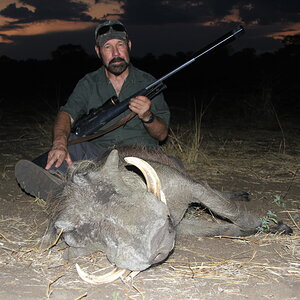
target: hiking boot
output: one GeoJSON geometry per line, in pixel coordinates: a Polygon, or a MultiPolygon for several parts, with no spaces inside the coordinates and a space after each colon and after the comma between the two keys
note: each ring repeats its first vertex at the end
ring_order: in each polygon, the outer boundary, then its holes
{"type": "Polygon", "coordinates": [[[15,169],[15,176],[21,188],[27,193],[33,196],[46,200],[54,196],[58,193],[61,192],[64,186],[64,179],[62,174],[57,171],[48,171],[40,167],[34,163],[30,161],[26,160],[21,160],[16,163],[15,169]]]}

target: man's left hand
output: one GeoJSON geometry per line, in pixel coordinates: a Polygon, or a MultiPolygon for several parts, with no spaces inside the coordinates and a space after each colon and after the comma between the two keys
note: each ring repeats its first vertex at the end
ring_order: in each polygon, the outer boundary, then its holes
{"type": "Polygon", "coordinates": [[[151,100],[148,98],[144,96],[138,96],[136,97],[131,99],[129,106],[129,109],[136,113],[141,120],[146,121],[150,118],[151,114],[151,110],[150,112],[151,106],[151,100]]]}

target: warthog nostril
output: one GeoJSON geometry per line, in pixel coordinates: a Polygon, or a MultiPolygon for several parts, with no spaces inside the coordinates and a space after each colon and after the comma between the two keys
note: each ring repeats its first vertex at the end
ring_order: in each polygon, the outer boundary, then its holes
{"type": "Polygon", "coordinates": [[[162,261],[162,260],[166,258],[167,255],[162,253],[160,253],[154,258],[153,263],[157,263],[162,261]]]}

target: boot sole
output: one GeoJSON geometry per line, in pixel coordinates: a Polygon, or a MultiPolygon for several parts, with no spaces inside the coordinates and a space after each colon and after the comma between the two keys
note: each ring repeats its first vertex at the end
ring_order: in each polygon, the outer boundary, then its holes
{"type": "Polygon", "coordinates": [[[46,170],[38,166],[32,162],[27,160],[19,160],[15,167],[15,176],[21,188],[27,193],[35,197],[41,198],[45,200],[49,199],[49,198],[62,189],[62,185],[63,183],[61,179],[57,178],[46,170]]]}

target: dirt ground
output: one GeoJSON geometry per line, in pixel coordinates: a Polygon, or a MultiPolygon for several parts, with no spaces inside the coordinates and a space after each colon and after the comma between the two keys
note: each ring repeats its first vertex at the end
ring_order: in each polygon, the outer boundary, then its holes
{"type": "MultiPolygon", "coordinates": [[[[256,215],[265,216],[269,210],[276,214],[278,219],[283,220],[295,231],[291,237],[263,233],[244,238],[215,237],[211,238],[198,238],[184,237],[178,238],[175,250],[166,262],[141,273],[130,282],[117,281],[106,285],[94,286],[83,282],[78,276],[75,269],[75,263],[79,264],[85,271],[92,272],[102,267],[110,267],[103,252],[67,262],[62,259],[62,242],[48,251],[38,251],[38,242],[46,227],[46,215],[44,211],[43,202],[27,195],[20,190],[14,178],[14,165],[21,158],[30,159],[47,149],[49,142],[47,125],[33,119],[7,113],[2,115],[0,122],[0,256],[0,299],[10,300],[23,299],[175,299],[300,299],[300,129],[294,128],[273,131],[246,129],[241,130],[228,128],[220,130],[204,128],[200,155],[197,163],[187,165],[190,173],[198,179],[207,180],[210,185],[225,190],[243,190],[251,193],[252,202],[243,204],[256,215]]],[[[198,217],[200,212],[195,209],[187,217],[198,217]]]]}

